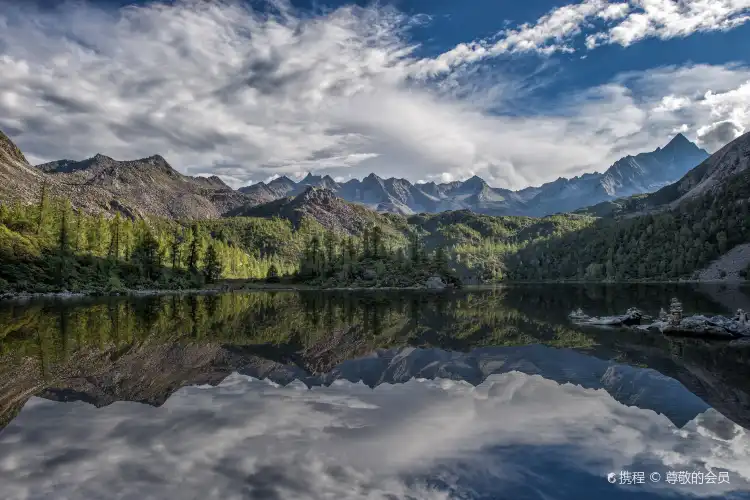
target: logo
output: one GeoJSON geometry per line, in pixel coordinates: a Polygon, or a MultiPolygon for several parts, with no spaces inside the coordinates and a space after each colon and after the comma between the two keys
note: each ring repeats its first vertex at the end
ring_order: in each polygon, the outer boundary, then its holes
{"type": "Polygon", "coordinates": [[[614,484],[617,480],[617,475],[614,473],[612,472],[608,474],[607,477],[608,482],[614,484]]]}

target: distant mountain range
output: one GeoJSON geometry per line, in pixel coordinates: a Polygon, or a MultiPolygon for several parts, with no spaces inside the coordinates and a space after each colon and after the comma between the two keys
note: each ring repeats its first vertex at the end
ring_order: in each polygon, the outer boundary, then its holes
{"type": "Polygon", "coordinates": [[[38,199],[43,183],[51,194],[68,198],[77,206],[92,211],[121,212],[129,216],[154,215],[176,219],[194,219],[258,213],[266,211],[254,207],[301,194],[311,187],[326,189],[341,199],[378,211],[404,214],[433,213],[467,209],[481,214],[541,216],[570,211],[635,194],[651,192],[678,179],[709,156],[680,133],[663,148],[620,159],[602,174],[595,172],[571,178],[561,178],[541,186],[514,191],[489,186],[482,178],[475,176],[467,180],[448,183],[412,183],[404,179],[384,179],[374,174],[340,183],[329,176],[308,175],[298,182],[282,177],[234,190],[217,177],[192,177],[181,174],[159,155],[131,161],[118,161],[101,154],[81,161],[59,160],[33,167],[9,138],[0,132],[0,199],[32,202],[38,199]]]}
{"type": "Polygon", "coordinates": [[[267,202],[302,193],[309,187],[326,188],[347,201],[362,204],[376,211],[409,214],[425,212],[432,213],[453,210],[468,209],[478,213],[494,215],[520,215],[539,216],[571,211],[602,202],[637,194],[651,192],[679,179],[710,155],[681,134],[677,134],[664,148],[620,159],[603,173],[590,173],[571,178],[561,178],[538,187],[531,187],[516,191],[489,186],[482,178],[475,176],[465,181],[437,184],[433,182],[412,184],[408,180],[395,178],[383,179],[373,173],[361,180],[355,179],[340,183],[329,176],[317,176],[309,174],[297,183],[285,176],[239,189],[255,199],[267,202]]]}
{"type": "Polygon", "coordinates": [[[729,182],[738,174],[750,167],[750,133],[745,133],[724,146],[704,161],[676,181],[650,193],[629,196],[599,203],[576,211],[577,213],[597,216],[630,215],[661,210],[672,209],[681,203],[697,197],[707,192],[719,189],[729,182]]]}

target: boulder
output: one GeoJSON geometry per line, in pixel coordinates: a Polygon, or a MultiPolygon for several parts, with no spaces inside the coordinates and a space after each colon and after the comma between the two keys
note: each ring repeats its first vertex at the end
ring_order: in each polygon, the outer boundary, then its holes
{"type": "Polygon", "coordinates": [[[442,289],[446,288],[447,284],[443,281],[441,277],[436,275],[429,277],[425,283],[426,288],[431,289],[442,289]]]}
{"type": "Polygon", "coordinates": [[[643,323],[652,319],[636,308],[629,308],[624,315],[615,316],[593,317],[586,315],[580,308],[569,314],[569,318],[575,323],[583,325],[614,327],[628,327],[655,332],[660,332],[666,335],[679,336],[706,337],[720,339],[736,339],[750,336],[750,319],[744,311],[738,310],[734,317],[729,318],[720,316],[708,317],[702,315],[684,316],[681,305],[677,299],[673,299],[668,313],[662,309],[657,320],[649,323],[643,323]]]}
{"type": "Polygon", "coordinates": [[[375,270],[371,269],[367,268],[369,269],[365,269],[362,273],[362,277],[364,280],[371,281],[377,279],[377,274],[375,270]]]}

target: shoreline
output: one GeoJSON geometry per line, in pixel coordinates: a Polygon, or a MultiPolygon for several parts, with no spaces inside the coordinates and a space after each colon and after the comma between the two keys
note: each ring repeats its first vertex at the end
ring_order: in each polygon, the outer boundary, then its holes
{"type": "Polygon", "coordinates": [[[490,290],[515,286],[544,285],[597,285],[612,286],[635,285],[699,285],[750,286],[750,281],[698,280],[639,280],[617,281],[565,281],[561,280],[539,281],[507,281],[495,283],[475,284],[465,285],[460,288],[450,287],[435,289],[422,286],[396,287],[374,287],[356,286],[324,287],[301,284],[279,284],[248,282],[238,282],[210,288],[176,289],[134,289],[106,292],[96,290],[44,292],[12,292],[0,293],[0,301],[20,301],[45,298],[68,299],[76,299],[90,297],[139,297],[165,295],[201,295],[253,291],[357,291],[402,291],[449,292],[464,290],[490,290]]]}

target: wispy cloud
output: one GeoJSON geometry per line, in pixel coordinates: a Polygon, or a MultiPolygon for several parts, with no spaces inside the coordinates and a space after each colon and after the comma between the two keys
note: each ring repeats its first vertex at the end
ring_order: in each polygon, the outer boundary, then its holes
{"type": "Polygon", "coordinates": [[[497,113],[534,90],[522,75],[498,73],[483,81],[464,64],[478,46],[490,53],[569,50],[569,40],[583,34],[583,27],[592,17],[609,22],[622,22],[633,8],[592,0],[553,11],[535,23],[512,29],[496,40],[459,50],[462,55],[420,59],[406,34],[422,17],[410,18],[392,8],[347,6],[316,16],[277,2],[261,11],[230,2],[184,1],[168,5],[152,4],[107,12],[85,3],[67,4],[52,11],[36,11],[27,3],[3,3],[0,13],[0,123],[32,160],[80,159],[100,152],[123,160],[160,153],[182,172],[219,175],[235,186],[277,175],[314,171],[329,172],[341,177],[366,175],[369,171],[415,179],[464,178],[477,173],[496,185],[517,188],[550,180],[560,175],[605,168],[624,152],[633,153],[663,145],[674,128],[685,124],[694,138],[702,127],[729,120],[740,129],[748,125],[742,84],[750,79],[748,69],[739,66],[673,68],[614,80],[608,84],[570,94],[540,110],[506,116],[497,113]],[[692,105],[677,109],[655,111],[665,96],[688,97],[692,105]],[[634,89],[669,74],[682,75],[653,92],[634,89]],[[719,98],[739,103],[733,109],[719,98]],[[433,71],[445,64],[449,71],[433,71]]]}
{"type": "Polygon", "coordinates": [[[632,0],[628,2],[609,2],[605,0],[585,0],[581,3],[564,5],[552,10],[533,22],[499,32],[494,40],[482,40],[461,44],[433,59],[423,60],[422,65],[427,73],[447,71],[461,64],[473,63],[485,58],[508,54],[529,52],[546,55],[558,52],[574,52],[576,42],[584,35],[584,47],[590,50],[602,45],[615,44],[625,47],[648,38],[668,39],[687,36],[698,32],[725,31],[750,21],[750,0],[632,0]]]}
{"type": "Polygon", "coordinates": [[[588,36],[586,41],[589,48],[608,43],[626,46],[647,38],[667,39],[686,36],[699,32],[722,31],[734,28],[750,21],[750,1],[746,0],[636,0],[621,21],[612,26],[606,31],[588,36]]]}

